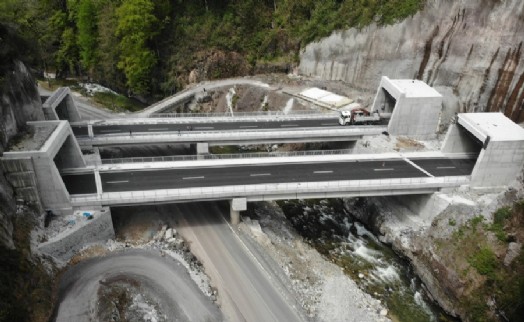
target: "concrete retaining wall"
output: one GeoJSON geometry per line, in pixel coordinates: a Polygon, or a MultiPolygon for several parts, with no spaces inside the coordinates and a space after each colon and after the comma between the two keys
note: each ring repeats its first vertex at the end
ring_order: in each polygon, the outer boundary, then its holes
{"type": "Polygon", "coordinates": [[[115,235],[111,215],[109,208],[104,208],[99,211],[90,211],[93,215],[93,219],[89,220],[84,218],[76,222],[74,226],[54,237],[50,240],[39,245],[38,249],[42,252],[60,260],[66,262],[77,252],[87,245],[99,242],[104,242],[110,239],[114,239],[115,235]]]}
{"type": "Polygon", "coordinates": [[[4,173],[8,181],[14,189],[17,197],[37,207],[40,212],[43,209],[39,195],[37,181],[31,158],[21,158],[23,159],[11,160],[2,160],[1,165],[4,173]]]}

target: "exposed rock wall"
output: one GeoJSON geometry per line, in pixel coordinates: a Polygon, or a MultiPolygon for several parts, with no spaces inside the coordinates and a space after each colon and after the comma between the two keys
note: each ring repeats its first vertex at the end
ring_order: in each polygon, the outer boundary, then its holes
{"type": "Polygon", "coordinates": [[[308,45],[302,53],[299,69],[301,74],[332,80],[342,80],[352,88],[354,95],[359,95],[370,105],[382,74],[392,78],[416,78],[427,82],[445,96],[443,120],[445,124],[455,112],[469,112],[500,111],[518,122],[524,122],[524,59],[522,44],[524,40],[524,2],[520,0],[427,0],[424,9],[415,15],[395,25],[383,27],[372,25],[361,30],[353,29],[337,32],[319,42],[308,45]]]}
{"type": "MultiPolygon", "coordinates": [[[[15,60],[6,60],[2,59],[0,62],[2,72],[0,86],[0,156],[7,146],[9,141],[19,133],[24,127],[27,121],[38,120],[43,119],[43,113],[40,99],[34,79],[22,62],[15,60]]],[[[0,244],[13,249],[12,232],[13,228],[10,217],[15,213],[16,209],[13,190],[8,183],[1,168],[0,166],[0,244]]]]}

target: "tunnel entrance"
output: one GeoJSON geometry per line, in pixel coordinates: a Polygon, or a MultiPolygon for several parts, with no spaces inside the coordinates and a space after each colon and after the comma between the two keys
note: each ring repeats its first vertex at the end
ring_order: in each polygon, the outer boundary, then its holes
{"type": "Polygon", "coordinates": [[[397,101],[396,100],[388,91],[383,88],[382,87],[382,91],[384,94],[384,102],[381,106],[381,113],[392,113],[392,112],[394,109],[397,101]]]}
{"type": "Polygon", "coordinates": [[[397,102],[397,100],[383,87],[381,87],[378,92],[374,103],[373,110],[378,112],[382,114],[391,114],[393,111],[397,102]]]}

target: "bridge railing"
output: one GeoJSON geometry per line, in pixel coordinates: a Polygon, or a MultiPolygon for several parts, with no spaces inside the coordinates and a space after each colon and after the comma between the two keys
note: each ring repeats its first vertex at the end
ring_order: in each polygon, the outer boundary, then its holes
{"type": "Polygon", "coordinates": [[[247,153],[225,154],[213,154],[191,155],[164,156],[152,157],[136,157],[124,158],[104,159],[100,160],[102,164],[113,164],[136,163],[163,162],[185,161],[200,160],[238,159],[253,158],[271,158],[288,157],[307,156],[330,155],[342,155],[351,153],[351,150],[347,149],[343,149],[341,150],[324,150],[302,151],[280,152],[263,152],[247,153]]]}
{"type": "Polygon", "coordinates": [[[150,118],[198,118],[207,117],[214,118],[218,117],[241,118],[268,117],[298,117],[325,118],[338,117],[338,113],[330,111],[324,113],[317,110],[294,110],[287,112],[278,110],[280,111],[264,111],[242,112],[236,112],[232,113],[228,111],[221,113],[153,113],[148,116],[150,118]]]}
{"type": "Polygon", "coordinates": [[[186,131],[168,131],[162,132],[158,131],[152,132],[132,132],[131,136],[128,132],[98,134],[94,137],[82,137],[78,140],[87,143],[93,142],[100,143],[108,142],[117,143],[119,142],[127,143],[131,140],[138,142],[148,141],[155,142],[166,140],[170,142],[186,142],[195,141],[199,142],[230,141],[247,141],[250,139],[265,139],[282,138],[285,131],[285,138],[309,138],[322,136],[327,137],[334,137],[354,135],[362,136],[367,135],[375,135],[380,133],[387,129],[385,126],[369,125],[360,125],[358,126],[352,126],[329,128],[316,128],[313,130],[310,128],[291,128],[269,129],[250,129],[228,130],[212,130],[204,131],[198,130],[186,131]]]}
{"type": "Polygon", "coordinates": [[[430,193],[443,187],[455,187],[470,183],[471,176],[430,177],[362,180],[348,180],[334,181],[262,184],[188,188],[176,189],[166,189],[142,191],[114,192],[109,192],[98,195],[72,195],[73,204],[79,206],[99,203],[104,205],[127,204],[150,202],[180,201],[193,200],[220,200],[238,197],[247,197],[248,201],[305,198],[314,198],[333,197],[333,193],[342,196],[363,196],[384,195],[417,194],[430,193]]]}

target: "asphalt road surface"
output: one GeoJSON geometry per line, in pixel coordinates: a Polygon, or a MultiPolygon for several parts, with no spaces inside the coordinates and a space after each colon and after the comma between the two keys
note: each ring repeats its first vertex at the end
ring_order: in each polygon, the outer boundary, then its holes
{"type": "Polygon", "coordinates": [[[337,162],[321,163],[291,163],[272,165],[259,165],[220,167],[207,167],[176,169],[161,169],[146,171],[133,171],[101,173],[102,187],[104,192],[128,191],[217,186],[296,182],[311,182],[345,180],[358,180],[388,178],[426,177],[427,175],[404,160],[400,161],[337,162]]]}
{"type": "Polygon", "coordinates": [[[470,175],[472,172],[476,162],[476,159],[455,159],[442,158],[438,159],[409,159],[413,162],[434,176],[451,176],[470,175]]]}
{"type": "MultiPolygon", "coordinates": [[[[360,180],[396,178],[411,178],[426,177],[426,174],[404,160],[386,161],[357,161],[310,163],[294,163],[263,165],[204,167],[199,167],[179,169],[161,169],[109,172],[100,172],[103,192],[116,192],[182,188],[220,186],[296,182],[312,182],[346,180],[360,180]]],[[[475,163],[475,159],[438,159],[413,160],[416,164],[435,176],[449,176],[470,175],[475,163]]],[[[94,175],[67,175],[63,177],[67,188],[70,194],[96,193],[96,186],[93,187],[94,175]]]]}
{"type": "Polygon", "coordinates": [[[276,278],[272,278],[248,251],[236,234],[231,229],[222,216],[228,216],[228,207],[219,207],[217,203],[194,203],[190,204],[179,204],[162,207],[163,211],[169,210],[174,219],[178,221],[177,230],[189,242],[192,253],[203,263],[205,271],[218,291],[219,304],[225,316],[227,321],[247,321],[252,322],[283,321],[290,322],[307,320],[296,301],[294,296],[278,283],[276,278]]]}
{"type": "MultiPolygon", "coordinates": [[[[316,119],[290,120],[284,121],[274,121],[216,122],[203,123],[199,122],[194,123],[172,124],[160,123],[162,124],[135,124],[113,125],[93,124],[93,133],[95,136],[100,135],[137,133],[147,133],[189,131],[215,131],[238,130],[253,130],[276,129],[286,129],[318,127],[340,127],[337,118],[329,117],[330,118],[316,119]]],[[[71,127],[75,136],[88,136],[87,125],[75,125],[71,127]]]]}
{"type": "Polygon", "coordinates": [[[86,260],[74,266],[65,272],[61,279],[59,290],[59,303],[55,314],[57,322],[80,322],[97,321],[96,311],[97,293],[101,281],[119,278],[129,278],[140,284],[140,289],[143,293],[147,294],[157,302],[163,314],[167,316],[169,321],[222,321],[222,315],[216,306],[202,293],[191,279],[185,268],[176,261],[168,257],[162,257],[149,251],[137,250],[130,250],[124,252],[116,253],[103,257],[86,260]]]}

